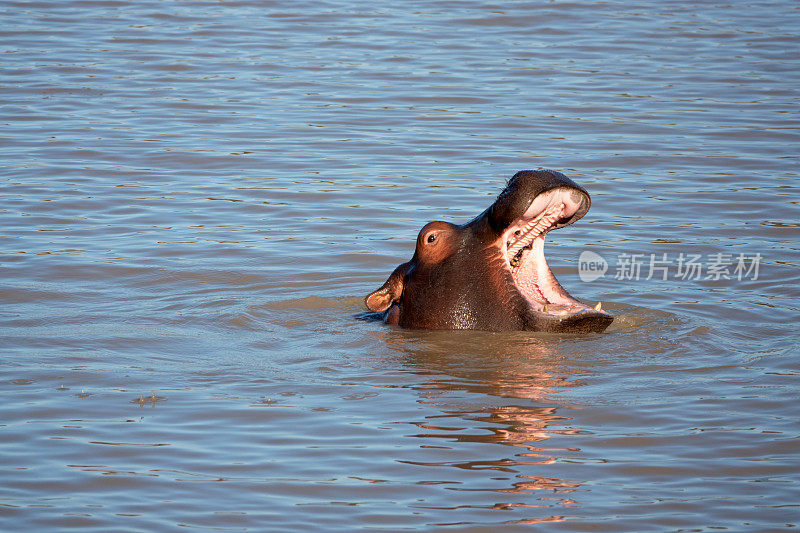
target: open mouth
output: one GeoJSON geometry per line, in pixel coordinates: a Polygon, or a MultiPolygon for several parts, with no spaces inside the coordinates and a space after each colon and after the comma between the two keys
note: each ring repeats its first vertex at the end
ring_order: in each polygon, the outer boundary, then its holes
{"type": "Polygon", "coordinates": [[[599,301],[595,307],[590,307],[572,298],[560,284],[547,265],[544,254],[545,235],[552,229],[565,225],[581,206],[583,199],[571,188],[559,187],[537,196],[522,216],[511,223],[502,236],[502,249],[505,264],[509,270],[519,293],[526,299],[532,311],[558,318],[581,314],[594,317],[607,316],[610,320],[611,316],[603,310],[599,301]]]}

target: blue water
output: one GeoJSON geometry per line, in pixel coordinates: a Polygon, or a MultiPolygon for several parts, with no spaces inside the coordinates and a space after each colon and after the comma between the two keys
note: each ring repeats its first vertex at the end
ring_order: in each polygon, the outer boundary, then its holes
{"type": "Polygon", "coordinates": [[[40,531],[294,531],[412,530],[773,531],[800,525],[800,457],[798,320],[800,316],[799,166],[800,9],[795,3],[573,2],[491,4],[480,1],[383,3],[162,2],[104,1],[8,1],[0,5],[0,275],[0,529],[40,531]],[[362,299],[412,254],[416,233],[428,220],[467,221],[484,210],[516,170],[542,167],[562,171],[591,192],[592,208],[579,223],[548,235],[547,262],[570,293],[617,315],[605,334],[588,336],[400,330],[370,319],[362,299]],[[583,252],[596,253],[606,264],[605,276],[584,282],[580,261],[583,252]],[[692,256],[700,272],[682,269],[692,256]]]}

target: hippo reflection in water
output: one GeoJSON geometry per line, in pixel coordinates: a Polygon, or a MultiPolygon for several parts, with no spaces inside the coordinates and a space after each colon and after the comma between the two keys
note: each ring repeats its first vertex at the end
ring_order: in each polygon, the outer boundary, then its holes
{"type": "Polygon", "coordinates": [[[473,220],[461,226],[439,221],[427,223],[419,233],[413,258],[396,268],[382,287],[366,296],[366,305],[373,312],[384,313],[385,322],[408,328],[443,329],[468,329],[497,331],[522,330],[582,333],[603,331],[613,320],[613,316],[602,310],[600,305],[589,307],[571,297],[555,278],[546,263],[543,250],[545,235],[551,230],[566,226],[578,220],[588,211],[591,202],[587,192],[561,173],[548,170],[525,170],[514,175],[492,205],[473,220]]]}

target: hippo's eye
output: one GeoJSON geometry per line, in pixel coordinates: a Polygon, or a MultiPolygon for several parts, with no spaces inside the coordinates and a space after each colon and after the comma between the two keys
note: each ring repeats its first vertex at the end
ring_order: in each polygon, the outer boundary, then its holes
{"type": "Polygon", "coordinates": [[[432,243],[436,240],[437,236],[436,233],[430,233],[427,237],[426,239],[427,243],[432,243]]]}

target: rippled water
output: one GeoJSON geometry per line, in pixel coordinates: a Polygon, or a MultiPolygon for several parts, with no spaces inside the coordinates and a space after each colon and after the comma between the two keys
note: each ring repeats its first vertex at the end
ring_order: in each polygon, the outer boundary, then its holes
{"type": "Polygon", "coordinates": [[[798,419],[800,263],[799,152],[800,11],[796,2],[602,2],[490,4],[482,1],[405,3],[206,1],[8,1],[0,5],[1,184],[0,195],[0,454],[0,529],[101,531],[436,529],[482,531],[540,529],[587,531],[662,530],[776,530],[800,525],[800,425],[798,419]],[[591,191],[593,208],[577,225],[552,233],[546,250],[552,268],[573,295],[602,304],[618,317],[605,334],[584,336],[398,330],[377,322],[364,312],[362,298],[412,253],[416,233],[427,220],[466,221],[482,211],[516,170],[542,167],[560,170],[591,191]],[[605,277],[583,282],[582,251],[607,263],[605,277]]]}

